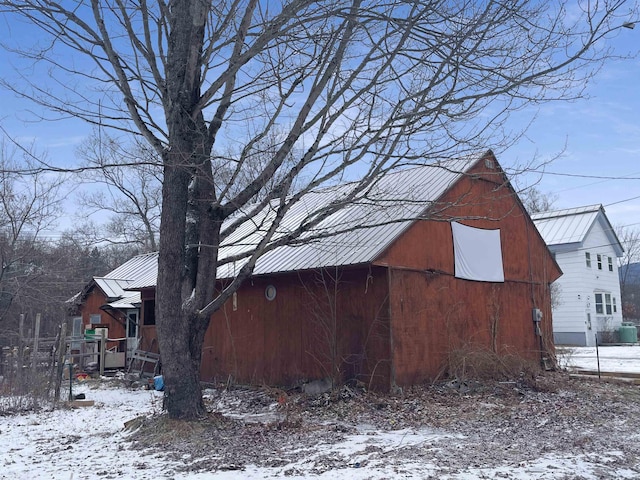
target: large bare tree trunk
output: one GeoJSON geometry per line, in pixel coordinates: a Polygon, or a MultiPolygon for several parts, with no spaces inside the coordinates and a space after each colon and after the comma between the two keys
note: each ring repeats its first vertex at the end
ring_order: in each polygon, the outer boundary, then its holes
{"type": "Polygon", "coordinates": [[[157,291],[156,296],[156,325],[166,387],[166,407],[171,416],[177,418],[191,418],[196,417],[204,412],[199,383],[199,365],[193,365],[200,355],[192,357],[191,320],[182,307],[182,286],[184,282],[184,273],[185,257],[184,251],[186,210],[187,202],[189,175],[186,169],[179,165],[166,167],[164,172],[163,201],[165,207],[162,211],[157,291]]]}

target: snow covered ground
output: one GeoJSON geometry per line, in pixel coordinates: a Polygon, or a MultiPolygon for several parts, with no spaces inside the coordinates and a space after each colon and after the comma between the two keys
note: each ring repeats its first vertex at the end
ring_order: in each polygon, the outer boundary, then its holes
{"type": "Polygon", "coordinates": [[[558,347],[558,355],[561,366],[571,369],[580,369],[593,371],[597,371],[599,355],[600,372],[633,373],[640,374],[640,344],[626,346],[602,346],[598,348],[597,353],[595,347],[558,347]]]}
{"type": "MultiPolygon", "coordinates": [[[[419,426],[412,428],[378,428],[365,424],[356,425],[334,442],[320,436],[314,445],[301,444],[297,447],[282,445],[282,456],[286,461],[269,466],[257,466],[245,463],[240,470],[231,469],[193,473],[184,469],[192,457],[187,453],[180,458],[165,455],[160,451],[130,449],[130,432],[123,427],[126,422],[139,416],[157,414],[161,408],[161,393],[123,388],[120,382],[106,379],[100,382],[79,382],[74,385],[74,394],[85,393],[87,400],[96,401],[93,406],[72,409],[68,408],[11,416],[0,417],[0,479],[60,479],[68,480],[91,479],[217,479],[308,478],[387,479],[396,478],[461,480],[484,479],[565,479],[640,478],[640,461],[632,450],[623,451],[622,442],[638,442],[637,425],[626,421],[625,412],[615,424],[612,440],[603,448],[577,450],[535,446],[544,444],[532,438],[532,445],[540,452],[523,456],[523,461],[462,462],[459,469],[445,469],[437,454],[446,450],[446,460],[455,463],[455,454],[465,459],[474,452],[493,449],[527,448],[499,443],[510,424],[509,414],[517,418],[527,408],[546,408],[552,412],[559,409],[544,406],[545,399],[535,397],[509,409],[483,400],[461,408],[461,414],[468,408],[485,409],[490,415],[487,429],[501,419],[503,426],[484,433],[477,441],[464,434],[442,428],[419,426]],[[478,442],[472,453],[468,446],[478,442]],[[330,466],[318,470],[318,465],[330,466]]],[[[599,351],[602,371],[640,372],[640,346],[624,347],[601,347],[599,351]]],[[[595,369],[595,349],[573,348],[564,350],[560,359],[570,367],[595,369]]],[[[589,442],[590,426],[582,430],[569,422],[568,426],[559,426],[581,442],[589,442]]],[[[534,427],[541,431],[549,420],[535,419],[534,427]]],[[[238,411],[221,411],[226,415],[238,417],[238,411]]],[[[583,401],[578,395],[574,401],[583,401]]]]}

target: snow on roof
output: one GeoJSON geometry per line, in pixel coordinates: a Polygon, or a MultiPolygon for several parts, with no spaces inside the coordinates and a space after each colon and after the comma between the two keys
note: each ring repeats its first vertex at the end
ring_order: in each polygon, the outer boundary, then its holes
{"type": "MultiPolygon", "coordinates": [[[[419,217],[431,203],[439,198],[474,165],[485,155],[449,160],[390,173],[384,176],[363,195],[323,220],[310,231],[304,233],[293,244],[277,247],[259,258],[254,269],[254,275],[310,269],[332,266],[356,265],[373,261],[419,217]]],[[[287,211],[274,237],[274,241],[292,232],[312,216],[351,192],[354,184],[346,184],[307,193],[287,211]]],[[[247,221],[222,242],[219,254],[221,260],[249,253],[256,247],[269,228],[276,213],[275,209],[269,206],[247,221]]],[[[157,269],[148,270],[129,285],[127,289],[140,289],[156,286],[157,269]]],[[[236,275],[247,260],[243,259],[221,265],[218,270],[218,278],[230,278],[236,275]]]]}
{"type": "Polygon", "coordinates": [[[575,243],[580,244],[584,241],[593,224],[597,220],[601,221],[606,234],[609,238],[618,256],[622,255],[623,249],[609,221],[601,204],[531,214],[531,217],[547,245],[552,246],[575,243]]]}

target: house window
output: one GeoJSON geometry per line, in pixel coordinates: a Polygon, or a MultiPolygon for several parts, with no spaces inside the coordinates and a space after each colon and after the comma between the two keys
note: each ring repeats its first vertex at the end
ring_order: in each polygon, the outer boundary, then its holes
{"type": "Polygon", "coordinates": [[[155,300],[148,300],[143,303],[144,307],[143,314],[143,325],[156,325],[155,316],[155,300]]]}
{"type": "Polygon", "coordinates": [[[615,304],[615,300],[610,293],[595,293],[596,314],[601,314],[612,315],[613,312],[617,311],[615,304]]]}
{"type": "Polygon", "coordinates": [[[612,257],[608,257],[608,268],[610,272],[613,272],[613,261],[612,257]]]}
{"type": "Polygon", "coordinates": [[[94,325],[99,324],[101,324],[101,315],[99,314],[91,314],[90,317],[90,324],[94,325]]]}
{"type": "Polygon", "coordinates": [[[591,259],[590,252],[585,252],[586,266],[589,268],[591,268],[591,259]]]}
{"type": "Polygon", "coordinates": [[[596,314],[603,314],[604,312],[603,299],[603,294],[601,293],[597,293],[595,294],[596,314]]]}
{"type": "Polygon", "coordinates": [[[617,311],[616,299],[614,296],[612,299],[613,312],[616,313],[617,311]]]}
{"type": "Polygon", "coordinates": [[[597,268],[600,270],[602,270],[602,256],[601,254],[597,254],[597,268]]]}

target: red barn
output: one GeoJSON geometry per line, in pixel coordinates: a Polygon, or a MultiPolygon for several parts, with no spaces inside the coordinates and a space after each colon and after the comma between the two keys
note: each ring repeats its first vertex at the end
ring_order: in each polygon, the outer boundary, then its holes
{"type": "MultiPolygon", "coordinates": [[[[412,168],[386,175],[357,201],[325,219],[302,242],[272,250],[258,260],[253,275],[213,317],[206,336],[201,371],[203,381],[234,379],[238,382],[283,385],[324,378],[342,381],[357,379],[377,389],[387,389],[431,380],[444,373],[450,353],[457,349],[485,349],[498,353],[511,353],[538,363],[553,350],[550,293],[549,285],[562,274],[491,151],[479,157],[412,168]]],[[[309,193],[286,214],[280,229],[288,232],[316,210],[340,198],[348,185],[309,193]]],[[[263,216],[252,220],[226,239],[219,253],[222,260],[243,252],[260,239],[270,214],[263,211],[263,216]]],[[[141,291],[144,310],[152,316],[156,272],[148,271],[125,288],[141,291]]],[[[218,279],[232,278],[242,262],[232,262],[219,267],[218,279]]],[[[145,334],[148,342],[153,336],[152,326],[145,334]]]]}

